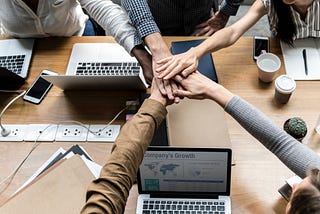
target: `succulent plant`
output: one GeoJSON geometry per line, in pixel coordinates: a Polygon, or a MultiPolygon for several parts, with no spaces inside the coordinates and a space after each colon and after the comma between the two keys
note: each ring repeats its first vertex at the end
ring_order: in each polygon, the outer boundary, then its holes
{"type": "Polygon", "coordinates": [[[296,139],[300,141],[306,136],[307,132],[307,126],[304,120],[299,117],[295,117],[288,119],[284,124],[284,130],[289,134],[296,139]]]}

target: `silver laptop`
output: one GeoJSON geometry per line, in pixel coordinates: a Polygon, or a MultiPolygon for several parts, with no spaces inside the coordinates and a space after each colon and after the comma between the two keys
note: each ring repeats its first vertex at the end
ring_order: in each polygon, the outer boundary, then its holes
{"type": "Polygon", "coordinates": [[[30,64],[33,50],[34,43],[34,39],[3,39],[5,40],[0,40],[0,67],[6,68],[8,70],[15,73],[20,76],[20,77],[25,78],[27,77],[30,64]]]}
{"type": "Polygon", "coordinates": [[[136,212],[137,214],[148,213],[217,213],[231,214],[230,186],[231,174],[231,149],[217,148],[192,148],[170,147],[149,147],[139,168],[137,179],[139,194],[136,212]]]}
{"type": "Polygon", "coordinates": [[[116,43],[78,43],[74,44],[67,68],[66,75],[52,76],[48,75],[43,78],[53,83],[53,85],[65,90],[83,90],[106,89],[146,89],[148,85],[145,81],[141,67],[135,57],[130,56],[123,47],[116,43]]]}

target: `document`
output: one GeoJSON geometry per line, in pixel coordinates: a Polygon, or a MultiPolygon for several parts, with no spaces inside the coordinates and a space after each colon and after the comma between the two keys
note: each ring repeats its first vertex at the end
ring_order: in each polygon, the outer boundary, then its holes
{"type": "Polygon", "coordinates": [[[0,207],[0,214],[15,214],[19,213],[28,214],[55,214],[59,213],[74,214],[78,214],[85,203],[86,192],[89,184],[95,178],[81,157],[75,154],[73,157],[63,160],[51,167],[38,177],[30,184],[16,194],[0,207]]]}
{"type": "Polygon", "coordinates": [[[320,80],[320,38],[307,38],[305,39],[299,39],[294,41],[293,46],[289,46],[289,45],[281,41],[281,47],[283,55],[286,72],[286,74],[290,76],[296,80],[320,80]]]}

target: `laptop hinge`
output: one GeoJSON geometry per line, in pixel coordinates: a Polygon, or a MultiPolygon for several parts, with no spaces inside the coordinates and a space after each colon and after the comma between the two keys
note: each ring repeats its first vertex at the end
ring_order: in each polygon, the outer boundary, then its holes
{"type": "Polygon", "coordinates": [[[198,193],[194,194],[184,193],[165,193],[153,193],[149,195],[151,196],[149,197],[154,198],[185,198],[202,199],[218,199],[218,195],[214,194],[204,194],[198,193]]]}

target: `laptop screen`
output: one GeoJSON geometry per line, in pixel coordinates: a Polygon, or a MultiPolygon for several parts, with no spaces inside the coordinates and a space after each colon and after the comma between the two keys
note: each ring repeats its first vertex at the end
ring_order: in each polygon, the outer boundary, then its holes
{"type": "Polygon", "coordinates": [[[140,194],[164,193],[198,193],[207,194],[230,195],[231,160],[231,149],[213,148],[189,148],[167,147],[149,147],[139,168],[138,177],[138,186],[140,194]]]}

